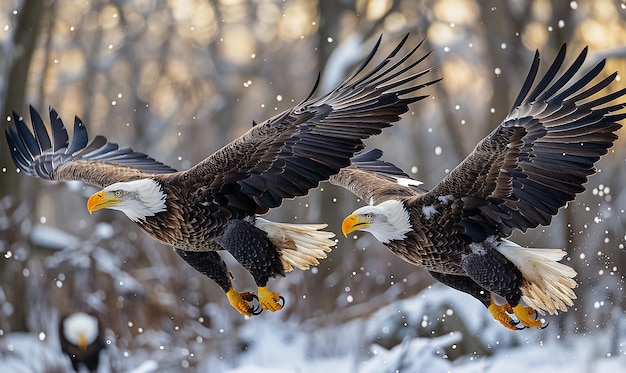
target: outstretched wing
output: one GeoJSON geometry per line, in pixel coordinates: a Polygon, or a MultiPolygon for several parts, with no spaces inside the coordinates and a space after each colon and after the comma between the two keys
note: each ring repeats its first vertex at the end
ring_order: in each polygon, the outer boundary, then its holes
{"type": "Polygon", "coordinates": [[[335,185],[340,186],[350,191],[366,203],[378,204],[392,198],[418,196],[423,194],[427,191],[417,187],[423,183],[412,179],[403,171],[391,163],[379,159],[383,153],[380,149],[373,149],[354,156],[351,160],[351,165],[340,170],[338,174],[333,175],[329,178],[329,182],[335,185]]]}
{"type": "Polygon", "coordinates": [[[192,189],[208,184],[215,199],[217,195],[228,199],[230,204],[237,204],[237,200],[253,200],[258,213],[280,205],[283,198],[290,198],[307,194],[309,190],[350,164],[350,158],[363,147],[362,140],[376,134],[400,119],[400,115],[408,111],[408,105],[426,97],[412,95],[415,91],[439,81],[435,79],[418,85],[415,81],[427,73],[429,69],[415,73],[410,73],[428,54],[414,61],[409,61],[421,44],[412,49],[405,56],[398,56],[409,35],[379,64],[368,71],[365,70],[380,45],[381,38],[363,64],[348,78],[331,92],[319,98],[310,99],[315,88],[303,102],[271,119],[257,125],[240,137],[186,172],[186,179],[192,189]]]}
{"type": "Polygon", "coordinates": [[[157,161],[145,154],[136,152],[129,148],[119,148],[117,144],[109,142],[102,136],[97,136],[89,143],[87,130],[82,121],[76,116],[74,124],[74,134],[70,144],[67,131],[61,119],[55,110],[50,108],[51,139],[42,119],[38,112],[31,105],[30,110],[33,132],[29,130],[22,117],[13,112],[13,123],[5,131],[12,159],[17,167],[27,175],[57,181],[77,180],[101,187],[120,181],[127,181],[153,174],[177,172],[176,170],[157,161]]]}
{"type": "Polygon", "coordinates": [[[548,225],[556,211],[585,189],[582,185],[594,171],[594,164],[610,148],[617,137],[615,133],[621,126],[616,122],[625,118],[626,113],[615,113],[626,106],[624,102],[610,104],[625,95],[626,88],[591,100],[590,97],[607,87],[616,78],[617,72],[592,84],[592,80],[600,75],[605,63],[603,60],[579,78],[573,79],[582,66],[587,52],[586,47],[571,65],[555,80],[564,61],[566,49],[564,45],[549,69],[531,92],[531,87],[536,77],[539,64],[539,53],[536,54],[530,71],[509,115],[494,131],[477,145],[473,152],[430,192],[423,197],[425,203],[438,197],[451,196],[462,201],[462,215],[460,223],[472,239],[484,239],[485,235],[495,234],[510,235],[515,228],[522,231],[542,225],[548,225]]]}

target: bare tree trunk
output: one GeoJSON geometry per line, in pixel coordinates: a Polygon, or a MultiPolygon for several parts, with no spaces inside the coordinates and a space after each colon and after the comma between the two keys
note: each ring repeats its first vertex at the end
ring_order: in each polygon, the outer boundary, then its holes
{"type": "MultiPolygon", "coordinates": [[[[13,110],[22,110],[24,106],[25,93],[28,73],[39,30],[42,20],[42,16],[44,9],[44,0],[25,0],[23,9],[19,13],[19,18],[13,40],[13,50],[14,50],[8,71],[8,75],[5,77],[7,84],[6,93],[2,105],[2,122],[10,115],[13,110]]],[[[4,196],[15,191],[17,184],[17,179],[14,177],[2,177],[0,180],[0,196],[4,196]]],[[[12,170],[14,166],[9,160],[9,153],[7,147],[1,145],[0,149],[1,167],[7,167],[8,170],[12,170]]]]}
{"type": "MultiPolygon", "coordinates": [[[[7,82],[5,94],[2,104],[2,122],[10,115],[13,110],[23,110],[28,72],[42,21],[42,16],[45,7],[44,0],[26,0],[22,9],[19,13],[19,18],[13,40],[13,52],[10,66],[7,70],[8,76],[4,77],[7,82]]],[[[0,263],[0,273],[4,278],[3,283],[12,283],[11,294],[7,294],[7,300],[12,303],[19,302],[23,297],[27,279],[22,274],[21,270],[26,263],[22,257],[22,263],[18,263],[16,258],[4,259],[0,263]]],[[[6,146],[0,146],[0,168],[6,168],[7,172],[0,173],[0,198],[10,195],[28,195],[29,190],[22,190],[18,188],[19,179],[13,171],[15,167],[10,160],[9,152],[6,146]]],[[[12,331],[22,331],[27,329],[25,312],[15,312],[10,323],[12,331]]],[[[12,243],[20,239],[20,231],[13,224],[11,229],[7,230],[0,238],[7,243],[9,250],[12,243]]],[[[27,200],[21,205],[14,201],[6,215],[11,216],[16,209],[31,209],[34,199],[27,200]]],[[[17,310],[22,308],[18,305],[17,310]]]]}

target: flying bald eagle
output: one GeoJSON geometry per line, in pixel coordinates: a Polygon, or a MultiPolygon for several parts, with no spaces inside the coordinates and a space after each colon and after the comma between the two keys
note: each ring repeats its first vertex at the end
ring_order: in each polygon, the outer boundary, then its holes
{"type": "Polygon", "coordinates": [[[97,317],[93,314],[82,312],[74,312],[61,318],[59,325],[59,336],[62,350],[70,359],[75,370],[78,372],[82,364],[91,372],[97,371],[101,352],[106,346],[103,339],[102,327],[97,317]]]}
{"type": "Polygon", "coordinates": [[[369,232],[395,254],[410,263],[426,268],[436,280],[474,296],[488,308],[494,318],[510,329],[529,327],[539,328],[542,324],[535,312],[555,314],[573,305],[576,271],[558,261],[567,253],[559,249],[524,248],[506,239],[515,229],[524,232],[539,225],[549,225],[553,215],[577,194],[586,189],[582,186],[594,172],[594,165],[617,138],[615,132],[622,126],[616,122],[626,118],[626,113],[616,113],[626,105],[613,102],[626,94],[626,88],[600,97],[591,97],[614,82],[617,72],[593,83],[604,67],[604,61],[575,79],[585,59],[587,48],[583,50],[575,61],[556,79],[564,61],[566,49],[564,45],[539,83],[531,90],[538,71],[540,55],[536,53],[529,73],[509,114],[499,126],[478,144],[471,154],[430,191],[423,189],[400,170],[387,167],[381,172],[371,172],[354,165],[331,177],[330,182],[348,189],[370,205],[357,209],[342,222],[343,235],[359,230],[369,232]]]}
{"type": "Polygon", "coordinates": [[[417,80],[431,70],[411,71],[429,55],[418,58],[413,57],[421,43],[400,55],[408,34],[380,64],[366,71],[381,42],[380,38],[361,66],[335,89],[320,98],[311,98],[318,83],[303,102],[254,127],[240,137],[191,168],[180,172],[130,148],[121,148],[99,135],[89,142],[85,126],[79,118],[75,118],[73,139],[70,143],[64,126],[56,111],[50,109],[52,141],[39,114],[31,107],[32,133],[19,115],[13,113],[13,124],[5,131],[13,160],[19,169],[28,175],[56,181],[78,180],[104,189],[90,196],[87,205],[89,212],[107,208],[121,211],[153,238],[174,248],[185,261],[213,280],[224,290],[231,305],[242,314],[250,316],[266,309],[273,311],[283,308],[284,299],[267,288],[268,279],[296,268],[304,269],[317,264],[335,244],[332,233],[321,231],[327,225],[280,224],[257,217],[280,205],[283,199],[306,195],[309,190],[350,164],[350,158],[364,147],[362,140],[376,134],[400,119],[400,115],[408,111],[408,105],[427,97],[413,95],[416,91],[438,81],[438,79],[416,84],[417,80]],[[226,250],[251,273],[258,287],[258,293],[236,291],[232,286],[230,272],[219,254],[219,250],[226,250]],[[261,308],[252,304],[256,298],[261,308]]]}

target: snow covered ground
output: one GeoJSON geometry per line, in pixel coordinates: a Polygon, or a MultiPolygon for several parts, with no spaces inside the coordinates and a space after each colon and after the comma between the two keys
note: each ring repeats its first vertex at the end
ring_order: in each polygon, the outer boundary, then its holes
{"type": "Polygon", "coordinates": [[[303,332],[301,326],[293,323],[278,324],[271,322],[256,325],[245,332],[259,337],[267,343],[254,344],[240,359],[234,367],[224,371],[230,373],[259,372],[267,373],[322,372],[326,371],[371,373],[384,372],[522,372],[622,372],[626,367],[626,322],[622,321],[613,332],[600,332],[590,335],[569,334],[565,337],[556,335],[548,329],[510,332],[492,320],[482,305],[451,289],[438,285],[412,298],[392,304],[380,310],[365,320],[355,320],[341,326],[313,332],[303,332]],[[455,312],[471,330],[451,332],[434,338],[414,337],[410,336],[416,324],[423,326],[446,322],[455,312]],[[448,354],[467,341],[476,345],[476,351],[487,349],[490,353],[465,355],[452,360],[448,354]],[[445,314],[433,323],[426,318],[449,301],[462,305],[460,313],[447,309],[445,314]],[[396,327],[405,328],[405,336],[401,342],[389,349],[381,346],[376,341],[387,342],[385,337],[402,335],[396,327]]]}
{"type": "MultiPolygon", "coordinates": [[[[247,341],[239,353],[220,355],[207,339],[195,347],[165,346],[151,350],[127,351],[117,346],[114,338],[109,338],[110,345],[99,372],[121,371],[134,373],[184,371],[240,373],[284,373],[343,372],[375,373],[382,372],[525,372],[622,372],[626,366],[626,321],[620,320],[613,328],[585,335],[572,333],[557,336],[556,329],[509,331],[490,319],[489,313],[477,302],[460,293],[441,285],[436,285],[411,298],[395,302],[365,317],[356,318],[340,324],[331,319],[314,321],[282,320],[280,314],[265,313],[261,316],[246,320],[239,330],[238,339],[247,341]],[[434,337],[416,336],[418,330],[429,331],[434,337]],[[450,309],[449,304],[459,305],[450,309]],[[459,355],[458,350],[466,351],[459,355]]],[[[0,372],[65,372],[71,367],[53,340],[35,334],[13,333],[0,338],[0,372]]],[[[159,332],[145,333],[159,345],[159,332]]],[[[555,322],[558,316],[550,316],[548,321],[555,322]]]]}

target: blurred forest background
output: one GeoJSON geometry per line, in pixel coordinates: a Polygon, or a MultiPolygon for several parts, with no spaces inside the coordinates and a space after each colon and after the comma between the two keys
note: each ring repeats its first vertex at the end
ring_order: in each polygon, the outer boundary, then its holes
{"type": "MultiPolygon", "coordinates": [[[[415,104],[399,123],[367,143],[385,150],[385,157],[431,188],[505,117],[522,84],[536,49],[542,53],[542,72],[566,41],[569,61],[585,46],[589,45],[588,65],[608,57],[605,74],[618,70],[621,74],[612,89],[626,87],[626,5],[623,1],[469,0],[185,0],[3,0],[0,6],[0,108],[5,129],[12,109],[27,117],[30,103],[46,118],[48,105],[55,108],[70,128],[75,114],[84,120],[91,136],[101,134],[123,146],[130,146],[176,168],[188,168],[261,121],[305,98],[321,71],[320,95],[328,91],[354,68],[383,33],[380,56],[391,50],[406,32],[412,33],[407,49],[425,37],[423,52],[434,51],[426,62],[443,81],[422,91],[432,97],[415,104]]],[[[269,284],[287,298],[284,310],[246,319],[230,308],[221,289],[185,264],[172,251],[147,237],[121,213],[99,212],[90,217],[85,206],[91,187],[73,184],[54,184],[17,174],[3,137],[0,146],[0,360],[3,335],[26,331],[54,344],[58,316],[74,308],[94,311],[106,325],[108,343],[119,359],[111,370],[129,370],[131,358],[162,350],[161,361],[174,369],[199,367],[209,354],[230,368],[254,341],[239,332],[247,326],[272,320],[298,323],[303,334],[364,318],[399,300],[415,296],[429,287],[447,292],[423,271],[396,258],[368,235],[345,239],[340,233],[340,220],[363,203],[347,192],[325,184],[306,197],[287,202],[270,213],[269,219],[288,222],[326,222],[338,236],[338,247],[312,271],[295,271],[269,284]]],[[[516,242],[528,246],[566,248],[568,263],[578,271],[578,297],[572,310],[546,319],[551,325],[544,331],[502,332],[502,347],[523,343],[529,335],[566,340],[570,334],[614,333],[613,355],[622,353],[626,327],[620,320],[625,317],[624,276],[626,268],[626,129],[613,148],[598,164],[598,173],[586,184],[587,190],[560,212],[551,226],[515,235],[516,242]]],[[[484,308],[474,316],[485,324],[468,325],[457,315],[478,301],[459,293],[458,297],[405,327],[404,334],[371,337],[387,347],[400,343],[403,337],[434,337],[461,330],[464,338],[447,354],[451,357],[490,355],[499,346],[477,343],[475,333],[493,324],[484,308]]],[[[253,288],[253,280],[235,266],[237,288],[253,288]]],[[[310,350],[331,352],[332,340],[321,340],[310,350]]]]}

